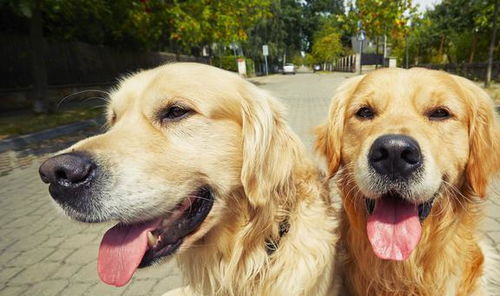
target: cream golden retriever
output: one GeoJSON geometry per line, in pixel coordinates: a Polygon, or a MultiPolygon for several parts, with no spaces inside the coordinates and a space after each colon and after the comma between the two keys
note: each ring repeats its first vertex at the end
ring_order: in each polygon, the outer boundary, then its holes
{"type": "Polygon", "coordinates": [[[317,129],[317,150],[327,158],[329,175],[336,180],[343,203],[339,238],[344,264],[343,282],[349,294],[356,295],[483,295],[487,293],[485,274],[490,260],[481,246],[477,229],[483,215],[481,199],[486,196],[488,183],[500,168],[500,127],[494,113],[492,101],[484,91],[466,79],[437,71],[415,68],[410,70],[396,69],[384,69],[350,79],[339,88],[331,103],[328,122],[317,129]]]}
{"type": "Polygon", "coordinates": [[[44,162],[40,168],[41,179],[49,185],[50,194],[71,218],[85,222],[117,221],[116,225],[105,233],[99,249],[98,272],[101,280],[110,285],[123,286],[129,281],[138,267],[145,267],[175,256],[182,270],[188,287],[174,293],[216,295],[332,295],[336,223],[319,173],[306,157],[303,146],[285,122],[281,104],[235,74],[201,64],[180,63],[167,65],[141,72],[124,79],[110,97],[108,115],[109,131],[81,141],[44,162]]]}

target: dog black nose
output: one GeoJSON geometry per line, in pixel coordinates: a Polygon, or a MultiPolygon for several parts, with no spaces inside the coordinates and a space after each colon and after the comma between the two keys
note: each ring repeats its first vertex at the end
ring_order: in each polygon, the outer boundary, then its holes
{"type": "Polygon", "coordinates": [[[380,174],[386,175],[392,179],[406,179],[420,167],[422,166],[422,156],[420,148],[416,140],[408,136],[402,135],[384,135],[375,140],[370,149],[369,156],[368,156],[370,165],[380,174]]]}
{"type": "Polygon", "coordinates": [[[49,158],[40,166],[39,171],[40,176],[43,182],[56,186],[64,188],[72,188],[77,187],[85,182],[91,175],[96,166],[94,162],[84,153],[66,153],[49,158]]]}

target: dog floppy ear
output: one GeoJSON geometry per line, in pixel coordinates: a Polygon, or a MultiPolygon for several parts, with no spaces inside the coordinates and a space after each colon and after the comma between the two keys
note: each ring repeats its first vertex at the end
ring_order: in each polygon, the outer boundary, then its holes
{"type": "Polygon", "coordinates": [[[466,94],[467,100],[472,109],[469,125],[469,157],[466,169],[466,176],[468,185],[473,192],[480,197],[485,198],[489,181],[495,173],[500,172],[500,125],[497,117],[495,114],[493,101],[485,91],[470,81],[459,77],[455,77],[463,88],[466,94]]]}
{"type": "Polygon", "coordinates": [[[249,87],[243,95],[244,99],[242,107],[243,160],[241,178],[244,190],[249,199],[250,203],[253,207],[263,206],[275,196],[288,196],[293,187],[292,174],[297,158],[300,143],[296,137],[290,130],[283,117],[284,112],[281,104],[273,98],[253,87],[249,87]]]}
{"type": "Polygon", "coordinates": [[[337,171],[341,163],[341,142],[343,134],[344,124],[347,101],[351,96],[364,75],[348,79],[335,91],[337,92],[331,101],[327,123],[321,125],[315,128],[316,141],[315,146],[315,150],[322,155],[326,157],[328,164],[328,171],[329,177],[332,177],[337,171]]]}

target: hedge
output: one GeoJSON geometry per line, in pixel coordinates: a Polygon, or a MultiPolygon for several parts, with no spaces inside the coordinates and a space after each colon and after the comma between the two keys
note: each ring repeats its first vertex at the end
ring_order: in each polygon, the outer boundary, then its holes
{"type": "Polygon", "coordinates": [[[229,71],[238,72],[237,61],[237,59],[245,59],[246,64],[247,76],[251,76],[255,75],[255,65],[253,60],[252,59],[240,56],[237,57],[233,56],[217,56],[212,58],[212,65],[229,71]]]}

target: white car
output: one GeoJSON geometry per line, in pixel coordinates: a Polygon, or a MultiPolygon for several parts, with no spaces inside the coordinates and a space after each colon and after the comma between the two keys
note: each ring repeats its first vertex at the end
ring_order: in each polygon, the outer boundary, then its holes
{"type": "Polygon", "coordinates": [[[283,70],[283,74],[296,74],[295,69],[295,68],[294,64],[290,63],[288,63],[284,65],[283,70]]]}

